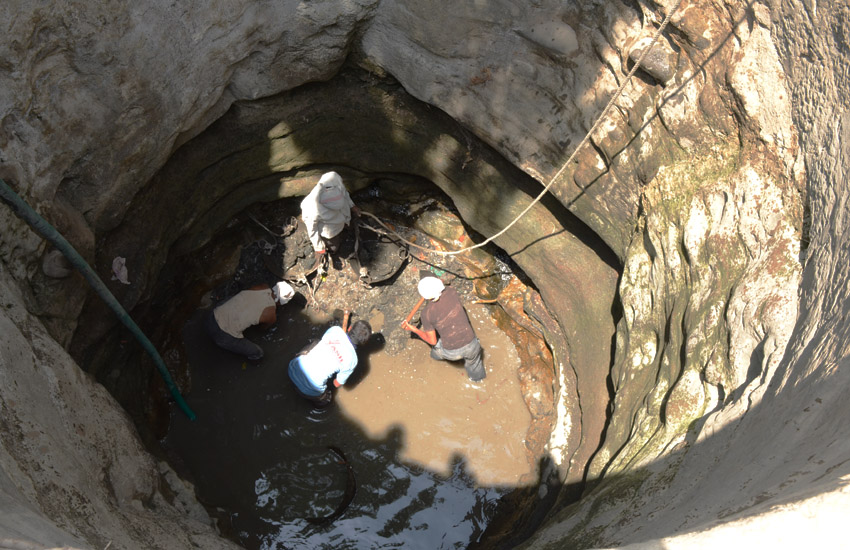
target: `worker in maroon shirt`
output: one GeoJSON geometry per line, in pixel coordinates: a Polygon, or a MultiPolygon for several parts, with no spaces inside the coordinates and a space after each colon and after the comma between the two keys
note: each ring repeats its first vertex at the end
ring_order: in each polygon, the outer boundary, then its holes
{"type": "Polygon", "coordinates": [[[418,284],[418,292],[428,302],[421,314],[421,329],[411,326],[406,320],[402,322],[401,327],[415,334],[432,347],[430,355],[433,359],[453,361],[462,359],[469,379],[475,383],[484,379],[486,375],[482,359],[482,348],[476,336],[456,290],[450,287],[446,288],[441,280],[435,277],[423,277],[418,284]]]}

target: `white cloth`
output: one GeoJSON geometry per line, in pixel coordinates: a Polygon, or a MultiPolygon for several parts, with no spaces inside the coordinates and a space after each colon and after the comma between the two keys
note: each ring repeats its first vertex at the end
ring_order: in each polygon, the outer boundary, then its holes
{"type": "Polygon", "coordinates": [[[119,257],[114,258],[112,265],[113,275],[112,280],[117,280],[125,285],[129,285],[130,283],[128,279],[128,270],[126,266],[126,261],[124,257],[117,256],[119,257]]]}
{"type": "Polygon", "coordinates": [[[339,175],[335,172],[328,172],[323,175],[317,184],[301,202],[301,215],[314,250],[324,250],[325,246],[321,238],[329,239],[338,235],[351,220],[351,209],[354,205],[339,175]]]}
{"type": "Polygon", "coordinates": [[[272,288],[274,298],[279,304],[283,305],[289,302],[294,297],[295,291],[286,281],[280,281],[272,288]]]}

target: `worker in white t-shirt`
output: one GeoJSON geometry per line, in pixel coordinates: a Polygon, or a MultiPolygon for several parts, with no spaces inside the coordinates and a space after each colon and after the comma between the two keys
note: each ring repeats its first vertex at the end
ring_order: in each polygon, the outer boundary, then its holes
{"type": "Polygon", "coordinates": [[[294,295],[294,290],[286,281],[281,281],[271,288],[267,285],[258,285],[240,292],[216,307],[207,314],[205,324],[207,332],[217,345],[222,348],[244,356],[255,361],[263,358],[263,349],[243,336],[243,332],[248,328],[255,325],[270,326],[276,322],[276,306],[288,303],[294,295]]]}
{"type": "Polygon", "coordinates": [[[321,339],[305,347],[289,362],[288,373],[298,393],[313,403],[317,408],[327,407],[333,400],[332,387],[340,387],[346,383],[358,364],[357,347],[366,343],[373,334],[369,322],[359,320],[348,326],[350,312],[346,311],[341,326],[331,326],[323,335],[321,339]]]}

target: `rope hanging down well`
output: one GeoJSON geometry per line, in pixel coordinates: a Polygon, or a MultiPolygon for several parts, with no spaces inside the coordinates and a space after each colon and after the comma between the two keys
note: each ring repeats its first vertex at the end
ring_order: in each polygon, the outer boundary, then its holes
{"type": "Polygon", "coordinates": [[[667,14],[659,27],[656,31],[648,47],[643,50],[623,82],[609,101],[591,128],[566,161],[545,186],[538,196],[518,215],[506,226],[497,233],[489,237],[485,241],[459,250],[447,251],[438,250],[420,245],[405,239],[400,235],[388,227],[374,216],[368,213],[373,218],[386,230],[393,234],[403,242],[410,246],[445,256],[455,255],[482,247],[493,241],[505,233],[514,225],[535,205],[539,202],[565,170],[577,153],[587,142],[619,98],[635,73],[640,67],[645,56],[649,53],[668,24],[672,16],[680,6],[683,0],[677,0],[674,6],[667,14]]]}

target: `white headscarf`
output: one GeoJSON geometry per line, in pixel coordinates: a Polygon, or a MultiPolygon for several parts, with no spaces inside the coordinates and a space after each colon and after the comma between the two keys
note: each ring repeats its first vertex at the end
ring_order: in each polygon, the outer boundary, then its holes
{"type": "Polygon", "coordinates": [[[333,210],[340,210],[346,206],[345,200],[347,193],[340,176],[335,172],[328,172],[321,177],[316,187],[318,190],[318,202],[324,207],[333,210]]]}
{"type": "Polygon", "coordinates": [[[323,248],[320,237],[331,238],[337,235],[351,220],[351,209],[354,205],[345,187],[339,174],[335,172],[327,172],[321,176],[319,181],[301,203],[301,210],[302,218],[307,228],[308,235],[315,250],[323,248]]]}

